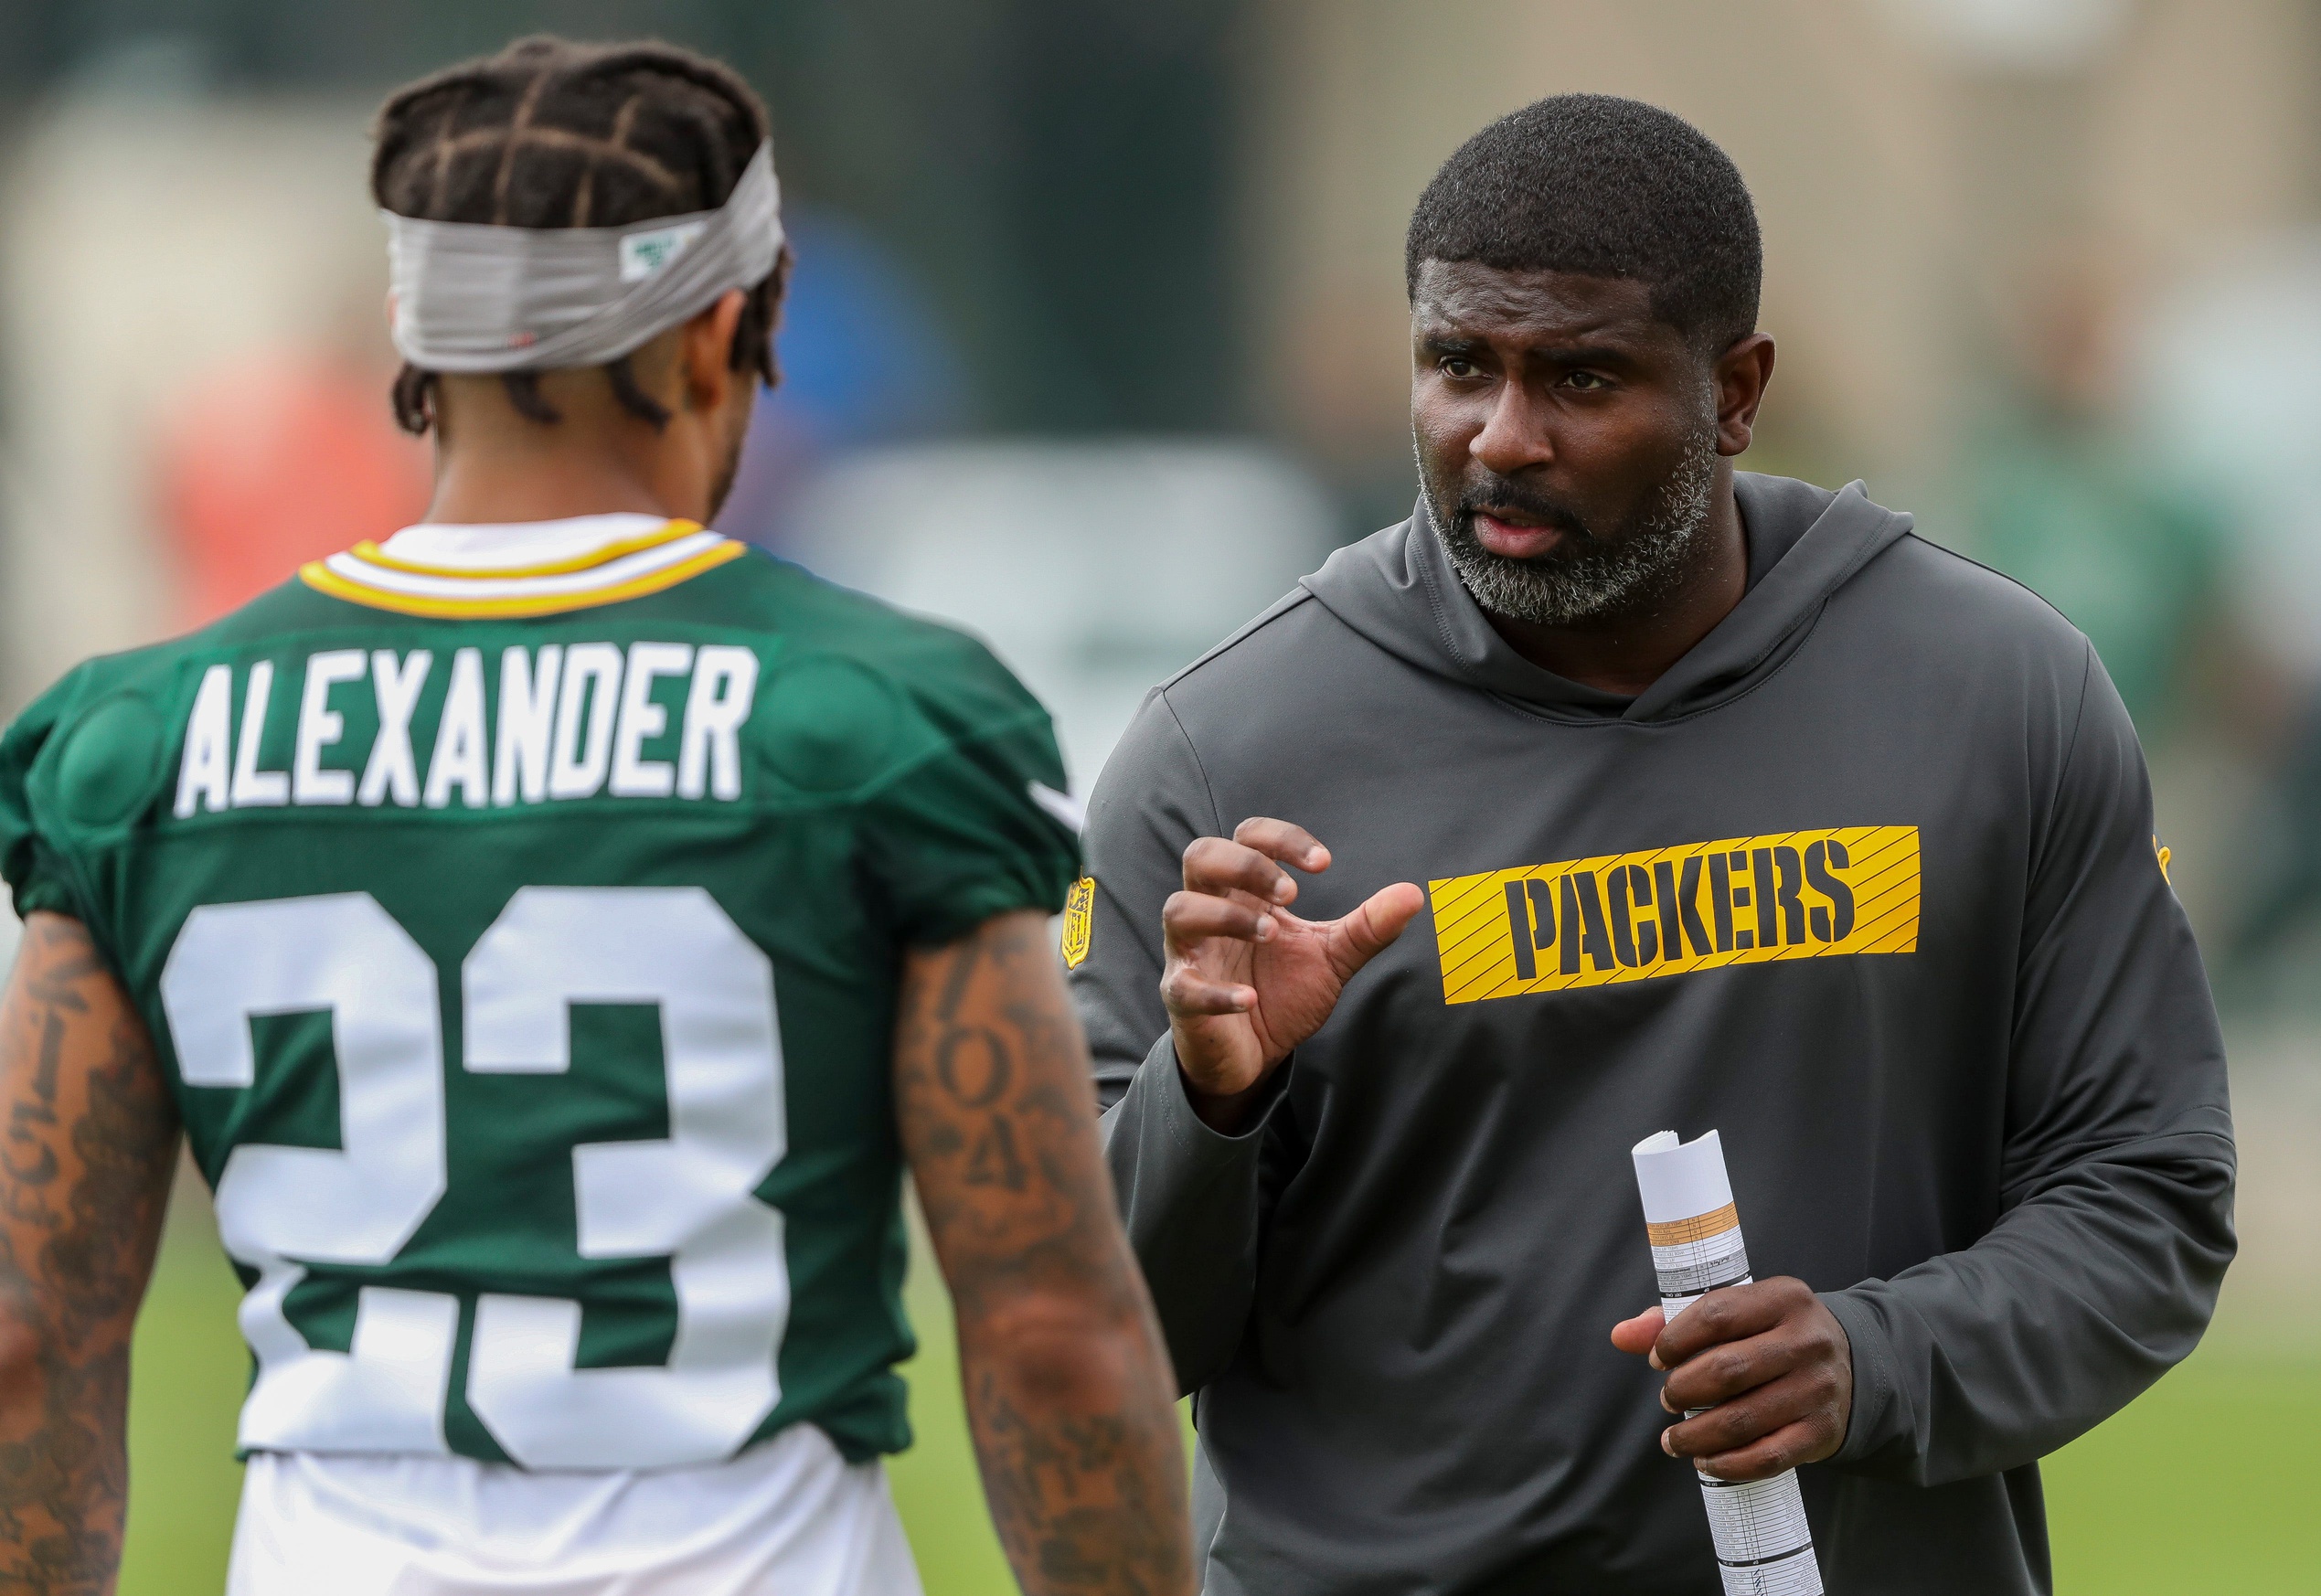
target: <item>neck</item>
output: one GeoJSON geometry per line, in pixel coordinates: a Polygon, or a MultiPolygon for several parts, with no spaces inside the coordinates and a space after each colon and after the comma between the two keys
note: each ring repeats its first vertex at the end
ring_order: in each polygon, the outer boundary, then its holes
{"type": "Polygon", "coordinates": [[[1739,602],[1747,586],[1747,549],[1729,463],[1720,463],[1707,520],[1693,544],[1694,558],[1673,590],[1656,595],[1635,608],[1558,625],[1524,621],[1485,611],[1487,621],[1510,647],[1532,664],[1581,685],[1627,697],[1641,694],[1722,621],[1739,602]]]}
{"type": "Polygon", "coordinates": [[[616,512],[639,512],[672,518],[701,518],[697,508],[678,505],[665,487],[611,452],[560,447],[531,451],[445,449],[439,451],[434,492],[425,517],[433,523],[493,524],[551,520],[616,512]]]}

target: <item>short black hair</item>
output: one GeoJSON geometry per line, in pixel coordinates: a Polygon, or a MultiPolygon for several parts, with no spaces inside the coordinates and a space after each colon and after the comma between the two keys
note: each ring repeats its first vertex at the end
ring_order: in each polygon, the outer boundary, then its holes
{"type": "Polygon", "coordinates": [[[1542,270],[1633,279],[1650,288],[1654,312],[1698,346],[1719,350],[1755,329],[1762,274],[1762,242],[1753,204],[1739,170],[1719,147],[1680,117],[1637,101],[1596,94],[1565,94],[1544,99],[1496,121],[1469,139],[1441,167],[1418,199],[1406,239],[1406,291],[1413,294],[1425,261],[1471,261],[1503,270],[1542,270]]]}
{"type": "MultiPolygon", "coordinates": [[[[769,132],[765,106],[736,71],[705,56],[656,40],[586,45],[543,34],[518,39],[494,56],[463,62],[408,85],[389,97],[377,120],[371,180],[373,198],[384,209],[416,218],[548,229],[620,226],[722,206],[769,132]]],[[[732,365],[774,381],[771,333],[784,271],[751,287],[733,345],[732,365]]],[[[434,373],[405,364],[392,388],[396,419],[409,432],[424,432],[430,425],[434,373]]],[[[669,413],[640,388],[625,356],[606,367],[622,405],[657,426],[669,413]]],[[[538,389],[538,372],[511,372],[505,378],[511,399],[526,415],[547,423],[558,418],[538,389]]]]}

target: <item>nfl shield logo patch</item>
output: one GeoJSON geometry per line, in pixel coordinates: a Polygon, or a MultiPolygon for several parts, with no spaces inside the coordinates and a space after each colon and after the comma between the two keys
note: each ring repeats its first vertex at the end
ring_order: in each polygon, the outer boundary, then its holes
{"type": "Polygon", "coordinates": [[[1081,877],[1071,887],[1063,910],[1060,952],[1067,967],[1075,970],[1084,962],[1090,951],[1092,929],[1092,907],[1095,884],[1091,877],[1081,877]]]}

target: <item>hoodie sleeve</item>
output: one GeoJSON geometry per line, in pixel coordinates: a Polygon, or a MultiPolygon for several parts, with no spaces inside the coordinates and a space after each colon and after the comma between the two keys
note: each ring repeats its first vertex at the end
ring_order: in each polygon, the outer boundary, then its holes
{"type": "Polygon", "coordinates": [[[1251,1127],[1235,1135],[1221,1135],[1200,1120],[1187,1100],[1160,994],[1163,905],[1182,884],[1182,852],[1196,836],[1230,834],[1214,806],[1198,754],[1162,691],[1147,699],[1107,763],[1091,795],[1085,837],[1091,920],[1084,935],[1065,939],[1070,978],[1093,1058],[1106,1153],[1129,1237],[1146,1278],[1183,1391],[1196,1390],[1220,1371],[1240,1343],[1252,1302],[1258,1238],[1268,1204],[1265,1150],[1292,1064],[1276,1072],[1267,1102],[1251,1127]]]}
{"type": "Polygon", "coordinates": [[[1109,1112],[1121,1102],[1156,1039],[1169,1027],[1158,986],[1163,964],[1162,910],[1166,899],[1182,886],[1182,852],[1195,837],[1220,834],[1221,826],[1196,751],[1161,689],[1147,697],[1105,764],[1090,795],[1083,835],[1090,919],[1083,941],[1066,940],[1068,974],[1089,1040],[1101,1104],[1109,1112]]]}
{"type": "Polygon", "coordinates": [[[2143,758],[2124,707],[2090,649],[2078,718],[2043,827],[2035,828],[2018,969],[1998,1220],[1976,1243],[1896,1274],[1824,1295],[1852,1343],[1855,1387],[1850,1429],[1835,1466],[1932,1485],[2014,1467],[2053,1451],[2118,1410],[2192,1350],[2205,1328],[2235,1244],[2231,1218],[2235,1166],[2221,1039],[2198,949],[2166,874],[2143,758]]]}

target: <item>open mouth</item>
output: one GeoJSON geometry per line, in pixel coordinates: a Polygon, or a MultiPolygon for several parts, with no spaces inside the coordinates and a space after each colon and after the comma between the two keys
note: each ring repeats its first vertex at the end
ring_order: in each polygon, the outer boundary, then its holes
{"type": "Polygon", "coordinates": [[[1491,553],[1512,559],[1533,559],[1554,551],[1570,541],[1574,534],[1563,527],[1547,522],[1528,512],[1508,508],[1479,507],[1473,512],[1472,522],[1477,541],[1491,553]]]}

